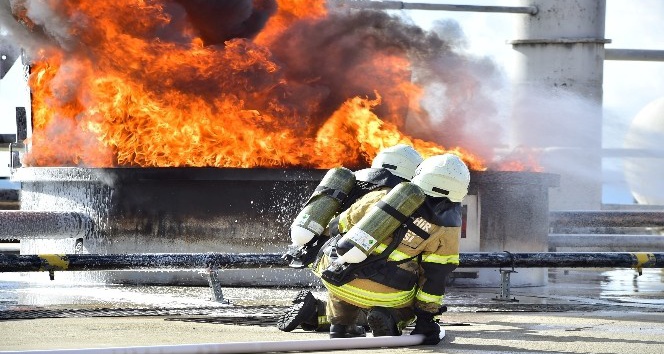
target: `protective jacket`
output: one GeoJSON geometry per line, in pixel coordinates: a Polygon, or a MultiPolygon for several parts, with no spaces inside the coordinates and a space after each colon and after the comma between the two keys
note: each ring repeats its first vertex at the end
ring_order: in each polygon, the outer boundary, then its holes
{"type": "MultiPolygon", "coordinates": [[[[408,227],[403,226],[382,242],[366,260],[356,265],[351,265],[344,281],[339,283],[323,277],[324,271],[335,257],[334,238],[324,246],[313,267],[314,271],[322,280],[327,289],[336,297],[361,308],[381,307],[398,308],[413,306],[421,310],[437,314],[444,300],[446,278],[459,265],[459,239],[462,220],[460,203],[454,203],[445,198],[427,198],[424,203],[411,217],[408,227]]],[[[364,195],[339,215],[338,228],[341,234],[345,233],[363,217],[369,209],[388,193],[391,188],[381,188],[364,195]]]]}

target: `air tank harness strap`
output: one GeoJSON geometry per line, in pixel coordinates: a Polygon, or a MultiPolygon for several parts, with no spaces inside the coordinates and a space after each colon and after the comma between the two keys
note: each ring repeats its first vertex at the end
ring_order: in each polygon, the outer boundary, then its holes
{"type": "Polygon", "coordinates": [[[348,195],[342,204],[339,210],[345,210],[349,208],[353,204],[362,197],[372,191],[382,186],[381,184],[370,183],[365,181],[356,180],[356,182],[349,192],[348,195]]]}
{"type": "Polygon", "coordinates": [[[369,279],[378,283],[400,290],[407,291],[412,289],[415,285],[417,281],[417,274],[413,272],[402,269],[397,265],[416,259],[417,255],[400,261],[389,261],[388,257],[398,246],[409,229],[407,225],[409,224],[427,234],[424,230],[420,229],[416,224],[406,222],[403,227],[395,232],[393,240],[384,251],[379,254],[370,255],[366,260],[356,264],[346,264],[338,272],[324,271],[322,274],[323,279],[336,286],[341,286],[357,278],[364,279],[369,279]]]}
{"type": "Polygon", "coordinates": [[[362,279],[368,279],[387,286],[400,290],[407,291],[412,290],[416,283],[418,278],[416,273],[402,269],[398,265],[414,258],[410,258],[399,262],[389,261],[382,259],[376,262],[367,264],[367,266],[360,267],[354,272],[356,277],[362,279]]]}
{"type": "Polygon", "coordinates": [[[311,201],[313,199],[323,194],[335,199],[341,204],[348,195],[341,190],[340,190],[324,186],[318,186],[312,195],[303,205],[308,205],[311,201]]]}
{"type": "Polygon", "coordinates": [[[430,237],[429,233],[413,223],[413,218],[405,215],[390,205],[382,201],[380,201],[375,205],[393,217],[406,226],[406,228],[422,238],[422,239],[426,240],[430,237]]]}
{"type": "Polygon", "coordinates": [[[341,190],[336,189],[323,186],[318,186],[315,190],[315,192],[317,192],[328,195],[329,196],[336,199],[340,202],[342,202],[346,198],[347,194],[341,190]]]}
{"type": "MultiPolygon", "coordinates": [[[[408,231],[412,231],[425,240],[429,238],[429,234],[418,226],[413,223],[413,218],[405,215],[393,207],[382,201],[380,201],[375,205],[399,221],[403,224],[395,233],[392,241],[385,250],[378,255],[371,255],[365,260],[356,264],[347,264],[337,271],[333,272],[328,270],[322,272],[323,279],[336,286],[340,286],[347,283],[356,278],[370,279],[379,283],[401,290],[411,290],[417,281],[417,274],[410,272],[398,267],[399,264],[407,262],[417,257],[416,256],[397,262],[388,260],[389,255],[396,249],[403,239],[408,231]]],[[[336,226],[336,238],[333,232],[333,239],[338,240],[341,236],[336,226]]],[[[333,219],[330,230],[335,229],[333,219]]]]}
{"type": "MultiPolygon", "coordinates": [[[[390,253],[395,250],[401,241],[405,233],[398,233],[390,244],[381,254],[375,255],[371,255],[363,261],[359,263],[344,264],[342,267],[336,270],[327,269],[321,273],[321,277],[326,281],[336,286],[341,286],[359,277],[363,269],[367,267],[372,267],[372,269],[379,269],[387,265],[387,258],[390,253]]],[[[336,254],[336,242],[341,236],[333,238],[331,244],[332,248],[332,256],[336,254]]],[[[368,271],[372,274],[376,271],[368,271]]],[[[360,278],[366,278],[364,275],[360,278]]]]}

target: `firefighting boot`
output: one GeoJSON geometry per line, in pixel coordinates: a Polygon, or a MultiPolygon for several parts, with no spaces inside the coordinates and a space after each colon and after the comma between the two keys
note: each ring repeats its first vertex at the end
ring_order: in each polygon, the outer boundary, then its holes
{"type": "Polygon", "coordinates": [[[330,339],[341,338],[347,338],[364,337],[366,336],[366,332],[362,326],[352,325],[332,324],[330,327],[330,339]]]}
{"type": "Polygon", "coordinates": [[[282,331],[289,332],[300,326],[305,330],[311,331],[315,330],[318,326],[317,305],[317,301],[311,292],[305,290],[301,290],[293,301],[294,304],[282,314],[281,314],[277,320],[277,327],[282,331]]]}
{"type": "Polygon", "coordinates": [[[369,327],[370,327],[374,337],[385,336],[399,336],[403,333],[398,328],[396,321],[393,316],[387,308],[379,307],[371,308],[367,316],[367,320],[369,327]]]}
{"type": "Polygon", "coordinates": [[[440,342],[442,337],[444,336],[444,331],[441,337],[441,328],[438,322],[434,318],[437,313],[430,313],[416,308],[415,313],[417,317],[415,327],[411,332],[411,336],[412,335],[420,334],[424,336],[423,345],[436,345],[440,342]]]}

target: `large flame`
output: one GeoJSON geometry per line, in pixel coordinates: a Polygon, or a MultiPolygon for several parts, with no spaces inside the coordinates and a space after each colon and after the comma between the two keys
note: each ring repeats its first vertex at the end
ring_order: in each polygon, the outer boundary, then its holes
{"type": "Polygon", "coordinates": [[[235,3],[240,19],[231,23],[228,15],[219,19],[225,27],[209,27],[204,7],[193,7],[206,2],[132,0],[106,1],[68,0],[42,3],[62,25],[63,31],[56,35],[33,17],[30,0],[14,2],[14,15],[34,32],[39,31],[55,43],[34,54],[29,82],[33,99],[33,132],[30,152],[23,163],[34,166],[143,167],[290,167],[329,168],[340,165],[352,168],[366,166],[380,149],[399,143],[410,143],[425,156],[449,152],[457,154],[474,170],[486,169],[483,159],[461,147],[446,146],[403,133],[408,117],[424,110],[419,103],[423,90],[412,81],[413,52],[397,43],[388,43],[374,35],[379,26],[367,24],[358,37],[342,26],[332,33],[330,24],[343,18],[326,12],[325,1],[297,0],[229,1],[217,3],[235,3]]]}

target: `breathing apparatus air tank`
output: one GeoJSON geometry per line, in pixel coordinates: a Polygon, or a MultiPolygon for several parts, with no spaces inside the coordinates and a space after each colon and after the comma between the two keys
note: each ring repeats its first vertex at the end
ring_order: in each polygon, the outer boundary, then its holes
{"type": "Polygon", "coordinates": [[[339,210],[342,203],[355,184],[355,177],[352,171],[343,167],[338,167],[329,170],[325,175],[303,208],[297,216],[291,226],[291,238],[293,245],[297,247],[305,245],[315,237],[321,235],[329,222],[339,210]]]}
{"type": "Polygon", "coordinates": [[[346,263],[358,263],[364,261],[382,241],[388,237],[412,215],[425,201],[426,196],[420,187],[410,182],[402,182],[394,188],[387,194],[362,217],[359,222],[350,229],[337,243],[337,253],[339,257],[332,263],[337,266],[346,263]]]}

